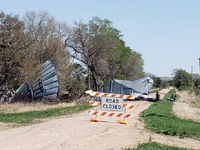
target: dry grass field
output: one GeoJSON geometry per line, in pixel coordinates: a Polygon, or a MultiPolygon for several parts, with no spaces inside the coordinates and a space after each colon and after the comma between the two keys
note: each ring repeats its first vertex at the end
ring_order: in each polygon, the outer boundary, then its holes
{"type": "Polygon", "coordinates": [[[177,94],[181,97],[174,103],[173,108],[173,113],[178,117],[182,119],[192,120],[195,121],[200,122],[200,97],[196,96],[195,95],[194,93],[190,93],[186,91],[181,91],[183,92],[177,91],[177,94]]]}

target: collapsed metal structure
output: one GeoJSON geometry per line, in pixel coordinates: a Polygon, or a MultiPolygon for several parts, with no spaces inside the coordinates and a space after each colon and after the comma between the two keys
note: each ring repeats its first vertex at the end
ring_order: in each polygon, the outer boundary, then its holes
{"type": "Polygon", "coordinates": [[[59,99],[59,84],[57,74],[55,69],[51,61],[49,61],[49,60],[45,62],[37,72],[33,79],[31,79],[31,81],[24,82],[17,90],[14,95],[10,100],[9,102],[26,101],[35,101],[48,100],[52,100],[59,99]]]}
{"type": "Polygon", "coordinates": [[[152,100],[156,98],[154,96],[148,95],[153,85],[153,79],[152,79],[149,77],[145,77],[134,81],[123,80],[119,80],[115,79],[111,81],[103,88],[103,92],[108,93],[123,94],[127,95],[131,95],[135,96],[136,99],[145,100],[152,100]]]}

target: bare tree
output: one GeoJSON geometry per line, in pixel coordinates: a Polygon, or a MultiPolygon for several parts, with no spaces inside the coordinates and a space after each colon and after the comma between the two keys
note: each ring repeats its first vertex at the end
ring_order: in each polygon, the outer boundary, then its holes
{"type": "Polygon", "coordinates": [[[32,55],[38,62],[38,64],[42,64],[43,63],[47,60],[51,60],[55,67],[57,71],[59,78],[61,86],[60,85],[61,89],[63,89],[65,85],[62,84],[64,79],[64,75],[66,71],[67,64],[68,64],[70,60],[70,56],[65,46],[64,45],[64,39],[68,36],[69,32],[69,27],[64,23],[57,22],[54,17],[51,16],[46,12],[41,11],[37,13],[35,12],[27,12],[23,20],[25,24],[26,30],[25,30],[27,34],[29,34],[32,38],[33,42],[31,46],[30,48],[29,46],[29,51],[32,55]]]}
{"type": "Polygon", "coordinates": [[[30,50],[40,62],[41,63],[45,62],[46,60],[52,58],[56,51],[62,50],[60,51],[65,51],[65,49],[63,43],[63,38],[67,32],[65,31],[68,30],[68,26],[65,24],[56,22],[55,18],[51,16],[46,12],[41,11],[37,13],[35,12],[27,12],[25,15],[24,19],[23,19],[26,26],[26,31],[32,38],[34,42],[30,50]]]}

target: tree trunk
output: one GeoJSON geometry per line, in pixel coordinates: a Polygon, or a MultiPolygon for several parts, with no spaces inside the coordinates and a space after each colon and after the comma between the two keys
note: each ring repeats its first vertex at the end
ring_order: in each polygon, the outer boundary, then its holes
{"type": "Polygon", "coordinates": [[[96,78],[95,72],[95,68],[92,66],[87,66],[89,67],[92,78],[93,86],[94,90],[97,91],[98,89],[97,76],[96,78]]]}
{"type": "Polygon", "coordinates": [[[88,85],[89,89],[91,89],[90,76],[90,70],[88,66],[88,85]]]}

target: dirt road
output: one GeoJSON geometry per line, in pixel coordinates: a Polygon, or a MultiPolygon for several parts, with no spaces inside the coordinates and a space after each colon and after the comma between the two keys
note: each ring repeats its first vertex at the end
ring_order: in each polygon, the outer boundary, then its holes
{"type": "Polygon", "coordinates": [[[193,139],[181,139],[177,137],[166,136],[150,132],[145,129],[143,122],[139,120],[138,114],[147,108],[153,103],[144,101],[130,101],[129,104],[134,104],[135,108],[132,110],[128,110],[127,113],[131,113],[135,116],[131,119],[125,119],[130,124],[124,125],[117,123],[118,118],[104,117],[99,117],[103,122],[90,122],[91,115],[89,115],[86,111],[76,114],[60,117],[48,119],[41,123],[19,127],[4,130],[0,131],[0,149],[3,150],[69,150],[119,150],[122,148],[136,147],[140,143],[147,142],[151,139],[156,142],[181,147],[185,147],[197,149],[200,148],[200,141],[193,139]]]}

